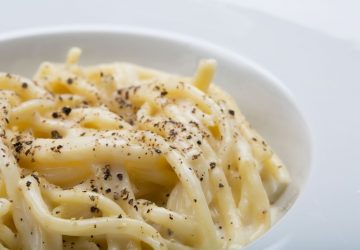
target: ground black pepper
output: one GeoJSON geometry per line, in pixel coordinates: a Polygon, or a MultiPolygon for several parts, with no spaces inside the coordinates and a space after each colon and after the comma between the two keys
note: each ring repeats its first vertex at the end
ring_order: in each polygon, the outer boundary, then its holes
{"type": "Polygon", "coordinates": [[[69,115],[71,113],[72,109],[70,107],[66,107],[66,106],[62,108],[62,111],[65,115],[69,115]]]}

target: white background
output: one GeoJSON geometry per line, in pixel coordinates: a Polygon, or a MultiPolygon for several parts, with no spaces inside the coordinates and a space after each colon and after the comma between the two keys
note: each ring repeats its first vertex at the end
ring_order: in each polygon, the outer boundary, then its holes
{"type": "MultiPolygon", "coordinates": [[[[356,0],[195,0],[193,1],[214,2],[219,1],[231,5],[235,5],[248,8],[266,13],[304,26],[313,29],[326,33],[332,36],[354,42],[360,43],[360,1],[356,0]]],[[[54,1],[34,0],[29,1],[15,0],[0,0],[1,6],[1,15],[12,18],[1,19],[0,28],[11,28],[21,27],[33,23],[33,19],[40,18],[31,15],[32,8],[41,9],[47,9],[60,20],[66,21],[67,13],[58,13],[50,6],[55,6],[54,1]]],[[[60,1],[70,9],[74,6],[81,6],[85,9],[95,5],[101,12],[102,6],[106,6],[109,1],[106,0],[102,1],[98,0],[78,1],[64,0],[66,1],[60,1]]],[[[125,1],[118,0],[119,15],[121,15],[121,6],[127,3],[125,1]]],[[[83,18],[79,16],[79,21],[83,18]]],[[[175,0],[169,0],[170,3],[175,0]]],[[[96,16],[93,20],[97,20],[96,16]]]]}
{"type": "Polygon", "coordinates": [[[324,32],[338,38],[360,43],[360,1],[356,0],[218,0],[225,2],[235,4],[264,12],[286,20],[291,21],[309,28],[324,32]]]}

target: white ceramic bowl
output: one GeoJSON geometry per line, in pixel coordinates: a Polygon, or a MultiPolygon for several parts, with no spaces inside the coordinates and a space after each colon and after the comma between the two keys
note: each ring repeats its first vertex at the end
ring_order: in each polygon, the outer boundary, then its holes
{"type": "Polygon", "coordinates": [[[293,180],[288,188],[278,201],[276,205],[283,208],[284,215],[295,202],[302,189],[309,174],[311,158],[311,140],[307,126],[289,91],[271,74],[249,60],[205,42],[172,34],[157,31],[132,28],[78,27],[73,28],[64,27],[44,30],[34,30],[10,34],[0,37],[0,71],[14,73],[31,77],[40,63],[44,61],[50,61],[63,62],[69,48],[76,46],[83,48],[82,64],[96,64],[117,61],[126,61],[179,74],[192,75],[199,60],[205,58],[213,58],[217,60],[218,66],[215,82],[229,92],[236,100],[241,109],[251,123],[269,143],[288,167],[293,180]]]}

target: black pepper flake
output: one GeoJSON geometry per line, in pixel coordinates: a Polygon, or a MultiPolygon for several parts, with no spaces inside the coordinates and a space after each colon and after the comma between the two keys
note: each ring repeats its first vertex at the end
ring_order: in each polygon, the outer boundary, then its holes
{"type": "Polygon", "coordinates": [[[56,130],[52,130],[51,133],[51,138],[54,139],[61,139],[62,137],[62,135],[56,130]]]}
{"type": "Polygon", "coordinates": [[[33,182],[27,181],[26,184],[27,187],[31,187],[30,186],[32,183],[33,182]]]}
{"type": "Polygon", "coordinates": [[[19,153],[20,153],[23,147],[21,142],[18,142],[12,145],[14,146],[16,152],[19,153]]]}
{"type": "Polygon", "coordinates": [[[198,140],[197,143],[199,145],[201,145],[202,144],[200,140],[198,140]]]}
{"type": "Polygon", "coordinates": [[[111,188],[107,188],[105,191],[106,193],[110,193],[111,192],[111,188]]]}
{"type": "Polygon", "coordinates": [[[213,169],[216,167],[216,163],[215,162],[211,162],[210,164],[210,168],[213,169]]]}
{"type": "Polygon", "coordinates": [[[58,119],[59,115],[57,112],[53,112],[52,115],[52,117],[56,119],[57,117],[58,119]]]}
{"type": "Polygon", "coordinates": [[[219,188],[223,188],[225,186],[221,183],[219,183],[219,188]]]}
{"type": "Polygon", "coordinates": [[[28,84],[25,82],[22,83],[22,88],[24,88],[24,89],[28,87],[28,84]]]}
{"type": "Polygon", "coordinates": [[[169,219],[172,220],[173,220],[173,215],[171,214],[169,214],[169,219]]]}
{"type": "Polygon", "coordinates": [[[230,110],[228,111],[230,115],[234,116],[235,113],[234,110],[230,110]]]}
{"type": "Polygon", "coordinates": [[[196,204],[197,200],[197,199],[193,199],[193,200],[196,204]]]}
{"type": "Polygon", "coordinates": [[[66,107],[66,106],[62,108],[62,111],[65,115],[69,115],[71,113],[72,109],[70,107],[66,107]]]}
{"type": "Polygon", "coordinates": [[[160,93],[162,95],[160,96],[165,96],[169,93],[165,90],[160,93]]]}
{"type": "Polygon", "coordinates": [[[73,79],[72,78],[68,78],[67,81],[68,84],[72,84],[73,83],[73,79]]]}
{"type": "Polygon", "coordinates": [[[123,174],[119,173],[118,172],[117,177],[121,182],[123,179],[123,174]]]}
{"type": "Polygon", "coordinates": [[[192,160],[197,160],[200,156],[200,154],[196,154],[192,155],[192,160]]]}
{"type": "Polygon", "coordinates": [[[121,213],[120,215],[119,213],[118,218],[121,219],[122,217],[121,213]]]}
{"type": "Polygon", "coordinates": [[[155,149],[155,151],[157,154],[161,154],[162,151],[159,149],[155,149]]]}
{"type": "Polygon", "coordinates": [[[39,177],[37,175],[33,174],[30,175],[39,183],[37,184],[40,184],[39,177]]]}
{"type": "Polygon", "coordinates": [[[258,140],[254,137],[251,139],[256,142],[258,140]]]}
{"type": "Polygon", "coordinates": [[[129,191],[125,188],[121,190],[121,194],[120,194],[122,199],[125,200],[127,200],[129,197],[129,191]]]}
{"type": "Polygon", "coordinates": [[[91,206],[90,209],[91,212],[94,213],[98,213],[101,211],[95,206],[91,206]]]}
{"type": "Polygon", "coordinates": [[[170,133],[170,137],[175,138],[177,136],[177,132],[173,129],[171,129],[169,135],[170,133]]]}
{"type": "Polygon", "coordinates": [[[111,166],[107,165],[106,165],[103,170],[104,178],[103,176],[104,180],[109,180],[107,179],[111,178],[111,174],[110,169],[109,167],[111,166]]]}
{"type": "Polygon", "coordinates": [[[199,128],[199,124],[198,123],[194,121],[190,121],[189,124],[191,124],[198,128],[199,128]]]}

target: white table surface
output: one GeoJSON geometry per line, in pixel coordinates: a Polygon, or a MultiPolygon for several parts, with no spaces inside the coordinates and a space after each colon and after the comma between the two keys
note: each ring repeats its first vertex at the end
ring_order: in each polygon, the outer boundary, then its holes
{"type": "Polygon", "coordinates": [[[314,137],[314,160],[310,178],[303,195],[287,216],[259,241],[252,245],[251,249],[360,249],[360,152],[358,144],[360,140],[360,97],[360,40],[359,1],[282,0],[258,1],[213,0],[205,2],[199,0],[167,1],[163,0],[143,1],[139,0],[127,1],[55,1],[38,0],[34,1],[1,1],[0,33],[26,28],[67,24],[86,24],[90,23],[118,25],[130,25],[167,30],[207,40],[250,58],[271,71],[275,75],[292,91],[310,126],[314,137]]]}
{"type": "Polygon", "coordinates": [[[336,38],[343,39],[359,44],[360,44],[360,1],[356,0],[273,0],[218,0],[220,1],[238,5],[244,7],[263,12],[288,21],[296,23],[305,27],[325,33],[336,38]]]}
{"type": "MultiPolygon", "coordinates": [[[[305,27],[326,33],[337,38],[360,43],[360,1],[356,0],[256,0],[195,0],[193,1],[214,2],[221,2],[228,5],[235,5],[266,13],[285,20],[296,23],[305,27]]],[[[9,30],[17,28],[32,26],[36,23],[34,20],[25,20],[20,18],[31,14],[25,12],[33,8],[51,11],[55,10],[59,3],[54,4],[50,1],[42,0],[23,1],[19,0],[7,1],[9,0],[0,0],[3,18],[0,26],[0,31],[9,30]],[[10,15],[12,19],[7,19],[10,15]],[[13,20],[19,18],[19,20],[13,20]]],[[[111,6],[114,4],[107,4],[108,0],[102,1],[73,1],[65,0],[61,5],[66,6],[65,2],[70,3],[76,7],[67,7],[72,8],[80,7],[97,10],[94,6],[111,6]]],[[[67,13],[64,13],[57,17],[59,23],[66,22],[67,13]]],[[[117,1],[119,7],[127,4],[126,1],[117,1]]],[[[97,17],[87,19],[92,22],[97,21],[97,17]]],[[[82,17],[79,17],[77,21],[81,21],[82,17]]],[[[40,17],[32,17],[36,20],[40,17]]]]}

